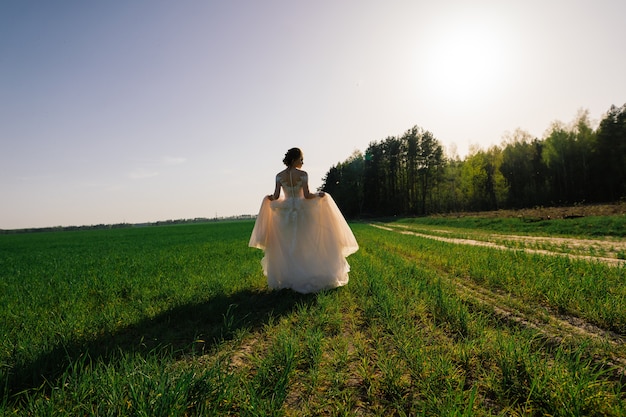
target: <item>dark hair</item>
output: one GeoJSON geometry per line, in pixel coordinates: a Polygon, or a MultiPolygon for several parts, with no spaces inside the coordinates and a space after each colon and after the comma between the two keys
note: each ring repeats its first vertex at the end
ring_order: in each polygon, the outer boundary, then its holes
{"type": "Polygon", "coordinates": [[[296,159],[301,157],[302,155],[302,151],[298,148],[293,148],[289,149],[285,155],[283,162],[287,167],[291,166],[291,165],[296,159]]]}

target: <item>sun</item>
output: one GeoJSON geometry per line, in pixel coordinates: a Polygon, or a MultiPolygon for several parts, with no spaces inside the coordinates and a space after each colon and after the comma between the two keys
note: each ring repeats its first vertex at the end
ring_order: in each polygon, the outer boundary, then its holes
{"type": "Polygon", "coordinates": [[[506,71],[507,59],[507,53],[502,34],[497,31],[495,27],[471,21],[455,21],[450,24],[440,28],[429,37],[427,48],[421,58],[423,82],[427,87],[431,95],[442,101],[469,102],[477,102],[491,99],[498,91],[503,83],[506,71]]]}

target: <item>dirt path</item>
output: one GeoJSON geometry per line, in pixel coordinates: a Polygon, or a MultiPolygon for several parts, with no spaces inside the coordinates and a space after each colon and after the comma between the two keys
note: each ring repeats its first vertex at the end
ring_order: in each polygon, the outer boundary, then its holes
{"type": "MultiPolygon", "coordinates": [[[[536,306],[530,305],[525,301],[516,299],[507,294],[500,294],[466,279],[448,276],[445,272],[441,272],[441,278],[452,284],[457,288],[460,297],[472,303],[489,309],[502,319],[518,325],[536,330],[542,334],[551,342],[558,343],[565,341],[572,343],[580,343],[581,339],[587,340],[599,346],[607,346],[595,353],[594,360],[607,366],[614,366],[618,375],[626,376],[626,352],[624,348],[625,341],[623,336],[606,330],[592,324],[578,317],[558,314],[536,306]]],[[[624,265],[626,261],[620,259],[590,256],[575,255],[545,250],[512,248],[489,241],[437,236],[413,231],[404,226],[371,224],[374,227],[393,232],[456,244],[480,246],[503,250],[522,250],[526,252],[554,256],[564,256],[592,261],[605,262],[610,265],[624,265]]],[[[498,239],[525,239],[527,236],[497,235],[498,239]]],[[[569,244],[581,244],[581,240],[567,239],[569,244]]],[[[563,238],[558,238],[553,241],[562,243],[563,238]]],[[[528,237],[529,242],[536,238],[528,237]]]]}
{"type": "MultiPolygon", "coordinates": [[[[596,261],[605,263],[614,266],[621,266],[626,265],[626,260],[615,257],[587,255],[583,255],[554,251],[556,250],[537,249],[526,247],[512,247],[496,243],[497,242],[517,242],[521,243],[525,246],[531,246],[539,244],[545,244],[554,247],[567,248],[571,250],[579,250],[583,248],[592,248],[599,253],[616,253],[620,251],[626,251],[626,242],[615,240],[601,241],[595,240],[563,238],[540,237],[494,234],[489,236],[489,240],[478,240],[466,238],[452,238],[439,236],[411,230],[410,226],[400,225],[394,225],[394,227],[385,226],[378,224],[372,224],[372,226],[386,230],[398,232],[402,234],[412,235],[421,237],[455,244],[459,244],[488,247],[501,250],[518,251],[523,251],[527,253],[555,256],[562,256],[589,261],[596,261]]],[[[439,233],[449,233],[449,231],[436,230],[439,233]]]]}

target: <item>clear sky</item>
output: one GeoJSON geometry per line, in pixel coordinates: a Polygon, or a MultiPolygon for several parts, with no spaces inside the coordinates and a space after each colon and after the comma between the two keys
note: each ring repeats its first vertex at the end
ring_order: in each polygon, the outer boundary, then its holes
{"type": "Polygon", "coordinates": [[[288,147],[302,147],[312,189],[319,187],[328,168],[347,159],[356,150],[364,151],[370,142],[401,135],[415,124],[431,132],[449,150],[465,157],[471,144],[484,148],[501,143],[505,133],[520,128],[541,139],[553,121],[571,122],[581,108],[589,111],[592,120],[598,122],[611,105],[626,104],[626,3],[622,0],[521,0],[517,1],[335,0],[296,1],[286,0],[177,0],[90,1],[5,0],[0,3],[0,229],[113,223],[256,214],[263,196],[273,191],[274,176],[288,147]]]}

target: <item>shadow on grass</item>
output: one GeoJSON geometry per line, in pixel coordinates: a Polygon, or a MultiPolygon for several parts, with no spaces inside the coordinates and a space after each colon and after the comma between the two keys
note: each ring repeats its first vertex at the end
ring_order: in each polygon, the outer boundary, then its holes
{"type": "Polygon", "coordinates": [[[160,349],[165,349],[176,357],[207,351],[223,341],[230,340],[239,329],[258,330],[272,318],[276,318],[290,313],[298,304],[313,304],[317,298],[315,294],[303,295],[288,290],[274,291],[260,291],[246,290],[228,295],[219,295],[201,303],[185,305],[173,308],[151,319],[147,319],[110,334],[105,334],[91,341],[77,341],[70,345],[59,344],[51,351],[43,354],[31,363],[19,364],[11,369],[6,380],[4,398],[13,398],[19,401],[19,394],[32,389],[46,389],[57,385],[57,379],[73,364],[86,355],[92,361],[110,363],[125,353],[146,355],[160,349]]]}

